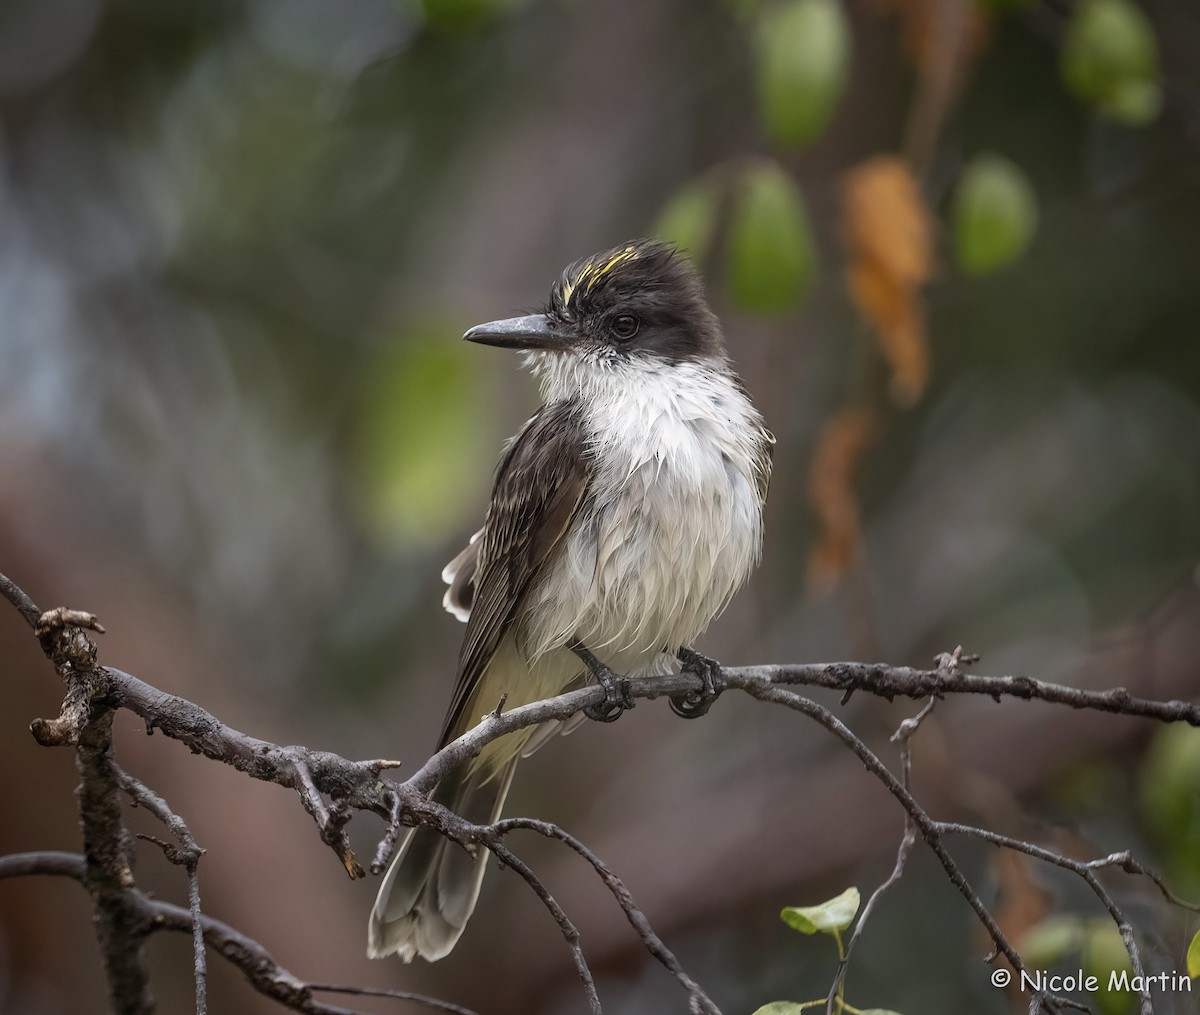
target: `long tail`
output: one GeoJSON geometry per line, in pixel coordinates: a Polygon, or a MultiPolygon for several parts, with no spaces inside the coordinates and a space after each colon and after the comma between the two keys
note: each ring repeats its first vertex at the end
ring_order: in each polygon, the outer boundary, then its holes
{"type": "MultiPolygon", "coordinates": [[[[474,861],[462,848],[429,828],[417,827],[409,835],[385,875],[370,916],[368,932],[368,956],[378,959],[395,953],[407,962],[418,955],[431,962],[444,957],[453,949],[475,907],[486,866],[486,852],[474,861]]],[[[445,776],[432,797],[467,820],[480,824],[496,821],[511,783],[517,760],[516,756],[498,773],[490,766],[445,776]]]]}

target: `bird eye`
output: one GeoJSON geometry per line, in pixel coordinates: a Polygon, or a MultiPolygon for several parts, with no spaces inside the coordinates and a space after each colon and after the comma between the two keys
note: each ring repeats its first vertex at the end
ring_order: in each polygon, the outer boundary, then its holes
{"type": "Polygon", "coordinates": [[[637,318],[631,315],[624,314],[616,317],[613,322],[612,329],[617,338],[627,340],[633,337],[637,332],[639,328],[639,322],[637,318]]]}

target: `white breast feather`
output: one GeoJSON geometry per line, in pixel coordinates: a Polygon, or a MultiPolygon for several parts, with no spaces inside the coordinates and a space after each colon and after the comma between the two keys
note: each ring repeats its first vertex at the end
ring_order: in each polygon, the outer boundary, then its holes
{"type": "Polygon", "coordinates": [[[577,637],[617,671],[637,676],[667,670],[670,658],[662,652],[691,644],[726,604],[759,560],[762,536],[762,506],[753,465],[762,419],[730,375],[687,363],[673,366],[655,360],[607,361],[547,356],[537,365],[548,401],[582,392],[589,407],[595,472],[590,493],[554,567],[529,601],[519,639],[529,658],[536,659],[577,637]],[[620,495],[606,500],[604,491],[620,490],[620,495]]]}

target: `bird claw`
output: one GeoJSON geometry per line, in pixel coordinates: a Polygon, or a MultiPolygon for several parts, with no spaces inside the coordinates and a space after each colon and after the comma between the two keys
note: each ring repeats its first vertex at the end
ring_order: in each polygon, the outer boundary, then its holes
{"type": "Polygon", "coordinates": [[[678,651],[677,656],[682,664],[683,671],[692,673],[702,680],[702,689],[669,697],[669,703],[673,712],[682,718],[691,719],[697,718],[707,713],[720,693],[717,687],[717,679],[721,668],[718,662],[684,646],[678,651]]]}
{"type": "Polygon", "coordinates": [[[599,660],[577,640],[567,646],[583,660],[592,676],[603,687],[605,695],[603,700],[593,705],[586,706],[582,711],[587,718],[599,722],[612,722],[619,718],[626,710],[634,707],[630,682],[627,678],[620,676],[599,660]]]}
{"type": "Polygon", "coordinates": [[[606,667],[604,671],[593,671],[605,691],[605,698],[596,704],[585,707],[582,711],[587,718],[600,722],[612,722],[619,718],[626,710],[634,707],[628,679],[619,677],[606,667]]]}
{"type": "Polygon", "coordinates": [[[605,698],[600,702],[586,707],[582,710],[584,715],[591,720],[601,722],[612,722],[619,718],[626,710],[633,707],[633,702],[629,692],[629,685],[627,680],[620,680],[612,687],[605,687],[605,698]]]}

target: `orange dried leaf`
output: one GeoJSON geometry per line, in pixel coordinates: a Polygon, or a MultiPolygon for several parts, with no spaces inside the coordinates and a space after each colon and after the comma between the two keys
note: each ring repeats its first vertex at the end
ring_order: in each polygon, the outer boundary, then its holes
{"type": "Polygon", "coordinates": [[[894,396],[908,404],[919,397],[928,383],[930,358],[920,289],[930,278],[932,262],[932,220],[908,164],[894,156],[878,156],[851,170],[843,179],[843,229],[848,251],[847,283],[852,300],[871,325],[883,355],[891,369],[894,396]]]}
{"type": "Polygon", "coordinates": [[[869,258],[878,261],[897,277],[917,283],[927,280],[930,274],[931,254],[931,231],[930,216],[920,195],[918,185],[907,163],[897,156],[876,156],[849,171],[843,181],[847,235],[851,248],[869,258]]]}
{"type": "Polygon", "coordinates": [[[811,583],[829,585],[847,570],[857,556],[861,541],[860,509],[854,479],[874,433],[874,414],[867,409],[845,409],[827,423],[818,441],[810,469],[809,500],[817,516],[821,531],[818,541],[810,554],[807,574],[811,583]]]}
{"type": "Polygon", "coordinates": [[[873,267],[850,264],[847,282],[854,303],[873,325],[878,344],[891,369],[891,384],[894,397],[902,404],[910,405],[920,397],[928,381],[930,366],[928,344],[925,337],[923,310],[918,296],[914,296],[914,291],[873,267]]]}

